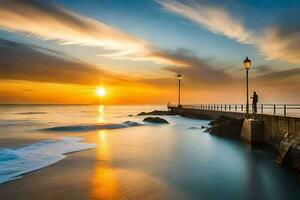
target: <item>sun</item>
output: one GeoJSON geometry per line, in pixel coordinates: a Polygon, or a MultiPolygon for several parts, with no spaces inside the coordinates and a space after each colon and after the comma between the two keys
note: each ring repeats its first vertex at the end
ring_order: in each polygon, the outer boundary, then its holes
{"type": "Polygon", "coordinates": [[[105,88],[104,88],[100,87],[102,88],[97,88],[96,90],[96,94],[101,97],[104,97],[106,95],[106,91],[105,88]]]}

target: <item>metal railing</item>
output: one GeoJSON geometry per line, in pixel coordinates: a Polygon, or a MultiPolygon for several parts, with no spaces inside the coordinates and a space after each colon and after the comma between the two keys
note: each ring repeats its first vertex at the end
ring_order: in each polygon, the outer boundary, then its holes
{"type": "MultiPolygon", "coordinates": [[[[300,104],[257,104],[257,113],[262,114],[282,115],[287,116],[300,116],[300,104]]],[[[192,105],[180,105],[180,107],[185,108],[195,109],[208,110],[222,111],[235,112],[246,112],[246,104],[196,104],[192,105]]],[[[249,113],[252,113],[252,104],[249,104],[249,113]]],[[[168,107],[178,107],[178,105],[170,104],[169,103],[168,107]]]]}

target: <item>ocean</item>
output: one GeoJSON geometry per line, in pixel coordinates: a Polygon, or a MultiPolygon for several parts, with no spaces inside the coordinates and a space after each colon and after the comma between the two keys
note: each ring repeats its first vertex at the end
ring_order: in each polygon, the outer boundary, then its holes
{"type": "Polygon", "coordinates": [[[269,149],[261,147],[252,147],[238,140],[216,137],[205,132],[202,126],[207,127],[209,121],[184,118],[179,116],[161,116],[170,124],[156,125],[143,122],[144,116],[137,116],[141,111],[166,110],[166,106],[135,106],[85,105],[0,105],[0,196],[8,198],[11,192],[7,192],[10,186],[24,195],[30,195],[31,199],[39,199],[40,195],[46,190],[56,198],[63,197],[67,199],[75,199],[76,190],[82,198],[91,199],[273,199],[300,199],[300,184],[293,172],[276,164],[274,154],[269,149]],[[27,190],[21,187],[23,183],[39,182],[39,187],[31,188],[27,190]],[[64,190],[53,189],[62,187],[68,188],[75,192],[66,194],[64,190]],[[52,176],[47,177],[43,171],[52,176]]]}

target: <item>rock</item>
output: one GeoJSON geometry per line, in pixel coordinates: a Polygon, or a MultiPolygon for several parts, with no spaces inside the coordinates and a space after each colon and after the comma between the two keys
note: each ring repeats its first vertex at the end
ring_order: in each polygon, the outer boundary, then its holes
{"type": "Polygon", "coordinates": [[[163,111],[153,110],[155,111],[147,112],[142,112],[138,114],[138,116],[151,115],[176,115],[176,114],[170,111],[163,111]]]}
{"type": "Polygon", "coordinates": [[[287,142],[286,142],[283,140],[280,144],[279,148],[278,149],[278,153],[276,161],[278,164],[282,164],[283,160],[284,159],[286,154],[289,150],[291,146],[291,143],[287,142]]]}
{"type": "Polygon", "coordinates": [[[142,121],[146,122],[155,123],[166,124],[170,123],[168,121],[162,118],[158,117],[148,117],[146,118],[142,121]]]}
{"type": "Polygon", "coordinates": [[[205,129],[205,127],[203,126],[201,126],[201,129],[205,129]]]}
{"type": "Polygon", "coordinates": [[[244,119],[237,119],[224,116],[220,116],[220,117],[210,123],[211,127],[205,130],[211,134],[228,137],[239,137],[243,123],[244,119]]]}
{"type": "Polygon", "coordinates": [[[134,115],[129,114],[128,117],[132,117],[134,115]]]}
{"type": "Polygon", "coordinates": [[[137,122],[130,121],[126,121],[122,124],[125,124],[129,126],[139,126],[141,125],[137,122]]]}
{"type": "Polygon", "coordinates": [[[300,143],[298,143],[298,138],[294,135],[289,136],[289,137],[281,139],[280,144],[281,144],[277,149],[276,147],[278,157],[280,157],[282,153],[282,150],[283,146],[286,146],[286,151],[279,163],[287,167],[294,169],[299,176],[300,174],[300,149],[299,147],[300,143]],[[293,140],[289,139],[291,138],[295,138],[293,140]]]}

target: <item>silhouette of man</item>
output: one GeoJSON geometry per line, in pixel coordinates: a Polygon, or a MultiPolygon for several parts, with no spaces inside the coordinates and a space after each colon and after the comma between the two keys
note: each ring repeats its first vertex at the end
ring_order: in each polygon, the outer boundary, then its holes
{"type": "Polygon", "coordinates": [[[251,97],[252,99],[252,109],[253,113],[257,113],[257,106],[258,100],[258,96],[254,90],[253,97],[251,97]]]}

